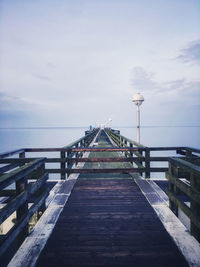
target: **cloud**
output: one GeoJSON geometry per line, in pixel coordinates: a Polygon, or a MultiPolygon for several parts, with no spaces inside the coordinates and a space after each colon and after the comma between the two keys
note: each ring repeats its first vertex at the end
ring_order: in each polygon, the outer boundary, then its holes
{"type": "Polygon", "coordinates": [[[6,102],[6,103],[18,101],[20,99],[18,97],[14,96],[12,96],[3,92],[0,92],[0,102],[6,102]]]}
{"type": "Polygon", "coordinates": [[[48,62],[47,65],[47,67],[54,69],[56,68],[56,65],[54,63],[50,62],[48,62]]]}
{"type": "Polygon", "coordinates": [[[179,56],[177,57],[175,58],[179,60],[180,60],[185,63],[195,62],[196,63],[200,63],[200,40],[196,40],[198,41],[193,42],[185,48],[180,51],[181,52],[179,56]]]}
{"type": "Polygon", "coordinates": [[[132,69],[131,74],[132,78],[131,79],[131,83],[135,89],[136,87],[138,91],[140,91],[153,90],[155,87],[155,82],[153,80],[153,73],[147,72],[144,68],[137,66],[132,69]]]}
{"type": "Polygon", "coordinates": [[[50,79],[49,77],[44,75],[39,75],[37,74],[32,76],[35,77],[39,79],[39,80],[46,81],[51,81],[51,77],[50,79]]]}
{"type": "Polygon", "coordinates": [[[54,101],[40,99],[27,97],[21,97],[13,96],[3,92],[0,92],[0,110],[4,110],[23,111],[31,110],[31,112],[34,108],[47,109],[45,110],[58,109],[62,107],[62,105],[61,104],[54,101]]]}
{"type": "Polygon", "coordinates": [[[171,103],[184,103],[191,106],[197,105],[199,103],[200,95],[200,80],[188,80],[184,78],[174,80],[170,80],[166,82],[158,82],[156,79],[156,74],[151,72],[146,71],[143,67],[133,67],[131,74],[132,75],[131,82],[134,88],[139,92],[144,93],[144,95],[150,96],[157,100],[161,103],[165,103],[169,105],[171,103]]]}

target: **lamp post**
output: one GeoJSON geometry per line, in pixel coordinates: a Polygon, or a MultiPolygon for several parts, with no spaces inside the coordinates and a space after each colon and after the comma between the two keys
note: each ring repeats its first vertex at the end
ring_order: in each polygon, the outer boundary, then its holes
{"type": "Polygon", "coordinates": [[[136,104],[137,108],[137,142],[140,143],[140,107],[142,103],[144,100],[143,96],[139,93],[138,93],[133,96],[133,100],[132,101],[136,104]]]}

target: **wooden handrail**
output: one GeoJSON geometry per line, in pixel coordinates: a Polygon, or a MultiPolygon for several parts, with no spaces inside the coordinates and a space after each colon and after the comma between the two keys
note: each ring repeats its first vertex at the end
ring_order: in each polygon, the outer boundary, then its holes
{"type": "Polygon", "coordinates": [[[14,182],[16,182],[22,178],[29,174],[40,166],[45,163],[45,158],[41,158],[43,159],[38,159],[31,162],[26,165],[24,165],[18,169],[6,174],[2,175],[0,178],[0,190],[8,186],[14,182]]]}
{"type": "Polygon", "coordinates": [[[4,158],[12,156],[16,154],[19,154],[24,152],[26,150],[24,149],[16,149],[18,150],[14,150],[3,153],[0,153],[0,158],[4,158]]]}
{"type": "MultiPolygon", "coordinates": [[[[200,166],[195,164],[196,157],[194,157],[194,163],[189,162],[187,156],[185,159],[172,157],[173,158],[169,158],[169,169],[167,173],[166,172],[166,177],[169,181],[169,188],[167,192],[169,199],[170,207],[175,214],[178,215],[178,207],[189,217],[191,224],[191,232],[198,241],[200,241],[200,166]],[[184,201],[180,199],[180,195],[186,196],[190,205],[186,205],[184,201]],[[187,183],[184,182],[183,178],[186,178],[187,183]]],[[[191,160],[191,156],[189,159],[191,160]]]]}
{"type": "MultiPolygon", "coordinates": [[[[48,178],[48,174],[45,170],[45,158],[35,159],[23,165],[23,158],[18,158],[19,162],[17,164],[18,168],[4,174],[0,178],[0,195],[6,197],[6,201],[2,204],[3,206],[0,211],[0,224],[4,223],[16,211],[16,216],[15,221],[16,221],[9,231],[0,235],[0,258],[9,248],[13,242],[19,246],[23,242],[24,238],[28,235],[29,231],[29,221],[36,211],[38,215],[37,219],[45,209],[45,200],[48,195],[48,191],[46,186],[46,182],[48,178]],[[10,186],[9,190],[6,188],[10,186]],[[29,202],[32,206],[30,208],[29,202]],[[28,181],[31,180],[31,183],[28,181]]],[[[10,164],[15,168],[16,168],[15,164],[10,164]]],[[[0,160],[5,162],[5,158],[0,160]]],[[[14,160],[12,158],[6,160],[14,160]]]]}

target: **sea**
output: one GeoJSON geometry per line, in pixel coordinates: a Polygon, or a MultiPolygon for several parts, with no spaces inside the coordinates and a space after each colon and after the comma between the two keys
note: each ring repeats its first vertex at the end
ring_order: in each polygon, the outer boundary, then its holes
{"type": "MultiPolygon", "coordinates": [[[[82,137],[89,128],[89,127],[37,127],[33,128],[0,128],[0,153],[6,152],[12,150],[22,148],[62,147],[68,145],[73,142],[82,137]]],[[[183,146],[192,147],[200,149],[200,126],[142,126],[141,129],[141,144],[149,147],[156,146],[183,146]]],[[[111,128],[118,129],[122,135],[132,140],[136,141],[137,131],[136,127],[127,127],[117,126],[111,128]]]]}

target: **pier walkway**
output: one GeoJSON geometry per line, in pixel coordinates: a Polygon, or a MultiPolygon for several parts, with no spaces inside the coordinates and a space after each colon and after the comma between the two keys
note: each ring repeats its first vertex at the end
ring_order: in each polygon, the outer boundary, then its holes
{"type": "MultiPolygon", "coordinates": [[[[188,264],[159,219],[157,215],[143,194],[131,175],[127,174],[81,174],[75,184],[70,196],[61,213],[53,231],[37,261],[36,267],[51,266],[70,266],[75,267],[88,266],[124,266],[128,267],[135,266],[150,266],[154,267],[171,266],[188,266],[188,264]]],[[[129,163],[122,163],[86,163],[84,168],[94,168],[111,166],[120,168],[129,163]]],[[[103,131],[98,139],[98,147],[112,146],[110,141],[103,131]]],[[[97,157],[97,153],[102,157],[120,157],[117,152],[91,152],[89,157],[97,157]]]]}

